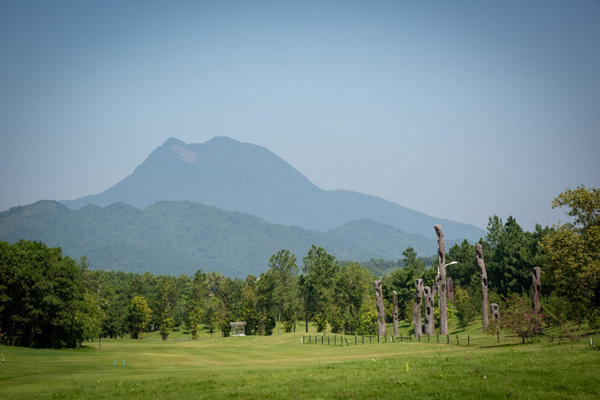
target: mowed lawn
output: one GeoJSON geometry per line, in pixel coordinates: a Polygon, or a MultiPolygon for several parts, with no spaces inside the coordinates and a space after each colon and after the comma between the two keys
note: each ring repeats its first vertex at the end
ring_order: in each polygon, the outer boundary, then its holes
{"type": "Polygon", "coordinates": [[[453,332],[450,345],[445,338],[435,338],[407,341],[408,325],[402,325],[404,341],[372,338],[362,345],[362,338],[346,337],[340,346],[340,336],[327,335],[314,344],[315,331],[311,330],[311,344],[307,343],[309,336],[300,332],[261,337],[210,338],[206,333],[197,341],[185,340],[183,332],[175,332],[171,337],[176,340],[163,341],[154,333],[141,340],[119,339],[102,341],[100,351],[96,341],[76,350],[41,350],[1,346],[0,354],[5,360],[0,366],[0,398],[83,398],[87,399],[142,398],[280,399],[320,398],[324,399],[369,398],[454,398],[458,399],[507,398],[528,399],[600,398],[600,351],[591,349],[588,337],[574,343],[555,343],[542,338],[533,343],[522,345],[519,338],[502,336],[499,344],[496,337],[480,334],[480,327],[474,326],[465,332],[453,332]]]}

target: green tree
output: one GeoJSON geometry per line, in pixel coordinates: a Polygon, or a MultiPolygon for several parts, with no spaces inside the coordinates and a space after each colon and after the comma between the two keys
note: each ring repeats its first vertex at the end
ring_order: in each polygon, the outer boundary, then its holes
{"type": "Polygon", "coordinates": [[[191,282],[188,298],[186,304],[185,324],[187,329],[191,334],[193,340],[196,340],[198,336],[198,326],[201,322],[203,317],[204,307],[206,300],[207,289],[206,282],[206,276],[199,269],[194,275],[191,282]]]}
{"type": "Polygon", "coordinates": [[[176,286],[177,282],[176,278],[169,276],[160,276],[158,279],[158,288],[157,303],[156,301],[157,309],[152,313],[160,315],[159,322],[161,336],[163,340],[167,340],[168,337],[173,327],[175,327],[174,312],[179,301],[179,297],[176,291],[177,287],[176,286]]]}
{"type": "Polygon", "coordinates": [[[448,276],[452,277],[454,285],[466,288],[470,286],[477,287],[480,283],[480,273],[476,258],[476,250],[474,245],[472,245],[465,239],[459,244],[453,245],[449,250],[447,260],[456,261],[458,263],[448,268],[448,276]]]}
{"type": "Polygon", "coordinates": [[[458,320],[458,326],[463,329],[469,325],[473,323],[476,317],[479,313],[479,308],[477,302],[477,300],[470,296],[469,297],[468,291],[460,287],[456,286],[455,289],[455,298],[453,306],[454,312],[457,316],[458,320]]]}
{"type": "Polygon", "coordinates": [[[172,328],[175,326],[175,322],[173,318],[168,317],[164,317],[161,321],[160,332],[162,340],[167,340],[172,328]]]}
{"type": "Polygon", "coordinates": [[[280,328],[282,313],[286,321],[290,320],[295,321],[298,295],[298,267],[296,264],[296,257],[287,250],[281,250],[269,259],[269,269],[267,273],[271,275],[273,286],[272,301],[277,310],[278,334],[280,328]]]}
{"type": "Polygon", "coordinates": [[[231,329],[230,322],[234,322],[239,320],[239,316],[242,304],[242,295],[245,282],[238,278],[234,279],[227,277],[222,284],[219,297],[221,301],[225,313],[225,317],[221,321],[219,326],[224,335],[228,336],[231,329]]]}
{"type": "Polygon", "coordinates": [[[225,311],[222,303],[220,299],[211,295],[208,300],[204,314],[204,322],[207,327],[208,328],[212,338],[213,333],[222,325],[222,322],[225,318],[225,311]]]}
{"type": "Polygon", "coordinates": [[[22,240],[12,245],[5,242],[0,242],[0,342],[4,344],[31,347],[50,347],[55,348],[79,346],[83,340],[96,331],[96,327],[85,323],[95,323],[95,317],[88,318],[87,313],[96,311],[85,296],[86,292],[78,265],[72,259],[63,256],[60,248],[49,248],[41,242],[32,242],[22,240]]]}
{"type": "Polygon", "coordinates": [[[254,335],[259,334],[259,325],[260,323],[258,313],[257,284],[257,279],[252,275],[248,275],[244,283],[240,313],[240,321],[246,321],[245,331],[246,335],[254,335]]]}
{"type": "Polygon", "coordinates": [[[134,296],[131,301],[127,318],[130,337],[133,339],[139,339],[143,338],[143,333],[151,319],[152,312],[145,298],[141,296],[134,296]]]}
{"type": "Polygon", "coordinates": [[[547,261],[543,270],[543,277],[545,281],[557,295],[567,298],[571,304],[571,314],[581,322],[585,315],[600,307],[600,190],[595,188],[588,189],[583,185],[574,190],[568,189],[553,200],[553,208],[562,207],[568,207],[566,214],[573,217],[573,221],[561,225],[541,239],[541,244],[547,255],[547,261]]]}
{"type": "Polygon", "coordinates": [[[408,304],[414,302],[415,290],[415,280],[419,278],[427,282],[431,281],[431,286],[434,278],[432,274],[437,269],[427,268],[425,262],[417,257],[417,254],[412,247],[408,247],[402,253],[404,257],[399,264],[404,266],[393,271],[382,279],[382,287],[385,303],[389,305],[386,309],[389,310],[386,314],[393,315],[393,291],[397,291],[397,297],[399,313],[399,319],[412,320],[412,309],[409,309],[408,304]]]}
{"type": "MultiPolygon", "coordinates": [[[[334,256],[329,254],[323,248],[312,245],[307,256],[303,258],[304,265],[303,270],[305,290],[304,290],[307,315],[311,314],[317,323],[317,327],[320,332],[323,328],[323,321],[335,320],[335,314],[336,310],[334,302],[334,285],[339,268],[334,256]]],[[[336,325],[332,329],[337,330],[336,325]]]]}
{"type": "Polygon", "coordinates": [[[531,306],[531,299],[525,296],[520,295],[517,293],[511,293],[506,299],[504,311],[502,315],[501,322],[502,326],[521,337],[524,344],[527,338],[534,334],[536,327],[541,326],[542,322],[542,318],[537,315],[531,306]]]}
{"type": "Polygon", "coordinates": [[[528,292],[531,285],[531,275],[533,267],[537,266],[543,259],[543,250],[539,245],[539,239],[549,231],[537,226],[535,233],[525,232],[513,217],[509,216],[505,223],[498,217],[494,216],[489,219],[488,230],[483,246],[485,263],[488,276],[489,287],[497,290],[500,294],[505,296],[511,293],[519,293],[528,292]]]}
{"type": "Polygon", "coordinates": [[[337,275],[335,286],[335,303],[338,310],[336,314],[338,319],[335,323],[339,328],[343,327],[345,334],[351,334],[356,333],[361,323],[361,318],[360,311],[369,299],[368,295],[372,288],[374,278],[370,273],[359,264],[354,262],[350,262],[342,265],[337,275]]]}

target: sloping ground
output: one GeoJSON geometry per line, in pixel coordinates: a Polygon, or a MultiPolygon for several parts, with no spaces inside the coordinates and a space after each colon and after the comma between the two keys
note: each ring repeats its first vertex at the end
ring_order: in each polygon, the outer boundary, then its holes
{"type": "MultiPolygon", "coordinates": [[[[472,346],[421,342],[392,342],[342,346],[301,343],[302,333],[265,337],[208,338],[205,332],[198,341],[160,341],[156,333],[137,341],[127,339],[103,340],[99,352],[96,343],[89,343],[89,348],[63,351],[0,347],[6,361],[1,366],[0,394],[1,398],[78,398],[97,399],[120,398],[239,398],[262,399],[301,398],[430,398],[469,399],[494,398],[594,399],[600,397],[600,380],[597,371],[600,366],[600,352],[591,350],[586,341],[570,344],[550,344],[545,341],[523,345],[515,344],[515,338],[503,336],[499,345],[493,336],[474,334],[472,346]]],[[[402,325],[404,336],[408,336],[408,325],[402,325]]]]}

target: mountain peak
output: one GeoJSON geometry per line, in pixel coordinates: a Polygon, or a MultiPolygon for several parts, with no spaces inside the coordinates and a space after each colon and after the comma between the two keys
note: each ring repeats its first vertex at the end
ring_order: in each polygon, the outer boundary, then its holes
{"type": "Polygon", "coordinates": [[[103,206],[116,202],[122,202],[141,208],[162,200],[179,201],[185,200],[221,208],[225,210],[242,212],[260,217],[267,221],[323,231],[363,218],[390,225],[405,232],[435,238],[433,224],[443,223],[447,239],[458,238],[478,239],[484,232],[478,228],[428,216],[376,197],[349,191],[327,191],[320,189],[284,160],[263,146],[241,142],[226,136],[217,136],[203,143],[186,143],[172,136],[149,155],[145,161],[135,169],[133,173],[102,193],[62,203],[76,209],[90,203],[103,206]]]}
{"type": "Polygon", "coordinates": [[[242,143],[230,137],[226,136],[216,136],[204,143],[206,144],[210,143],[215,144],[223,144],[242,143]]]}
{"type": "Polygon", "coordinates": [[[161,147],[165,147],[176,146],[186,147],[187,145],[186,143],[174,137],[170,137],[165,141],[161,147]]]}

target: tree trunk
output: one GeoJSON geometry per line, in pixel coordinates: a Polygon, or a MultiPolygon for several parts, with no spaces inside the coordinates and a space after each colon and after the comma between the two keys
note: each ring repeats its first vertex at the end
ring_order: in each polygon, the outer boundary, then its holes
{"type": "Polygon", "coordinates": [[[433,292],[431,288],[427,286],[423,287],[423,291],[425,307],[425,322],[424,326],[423,333],[432,337],[435,333],[435,326],[434,303],[433,292]]]}
{"type": "Polygon", "coordinates": [[[448,331],[447,308],[447,294],[446,281],[445,258],[445,246],[443,232],[440,224],[434,226],[437,235],[438,243],[438,258],[439,278],[438,289],[439,293],[438,296],[440,315],[440,334],[447,335],[448,331]]]}
{"type": "Polygon", "coordinates": [[[482,290],[482,329],[484,333],[487,329],[488,323],[489,323],[488,314],[488,307],[489,309],[488,300],[488,283],[486,270],[484,262],[482,246],[481,244],[477,244],[476,246],[477,262],[480,269],[481,284],[482,290]]]}
{"type": "Polygon", "coordinates": [[[454,301],[454,290],[453,279],[450,277],[447,278],[447,283],[448,299],[449,303],[453,305],[454,301]]]}
{"type": "MultiPolygon", "coordinates": [[[[534,267],[532,273],[532,307],[537,317],[541,320],[541,307],[540,303],[541,281],[541,267],[534,267]]],[[[541,333],[541,325],[537,322],[532,332],[537,333],[541,333]]]]}
{"type": "Polygon", "coordinates": [[[375,280],[375,291],[377,310],[378,331],[378,335],[381,336],[385,335],[385,312],[383,304],[383,299],[381,287],[381,280],[375,280]]]}
{"type": "Polygon", "coordinates": [[[398,334],[398,311],[397,292],[393,290],[393,300],[394,312],[393,317],[394,335],[397,336],[398,334]]]}
{"type": "Polygon", "coordinates": [[[416,279],[415,282],[416,291],[415,296],[415,302],[413,310],[413,320],[415,335],[418,337],[422,335],[422,308],[423,286],[423,279],[416,279]]]}
{"type": "Polygon", "coordinates": [[[333,318],[332,325],[332,329],[333,333],[339,333],[338,331],[336,319],[336,309],[335,305],[332,305],[332,314],[333,318]]]}
{"type": "Polygon", "coordinates": [[[308,311],[305,311],[305,332],[308,333],[308,311]]]}

